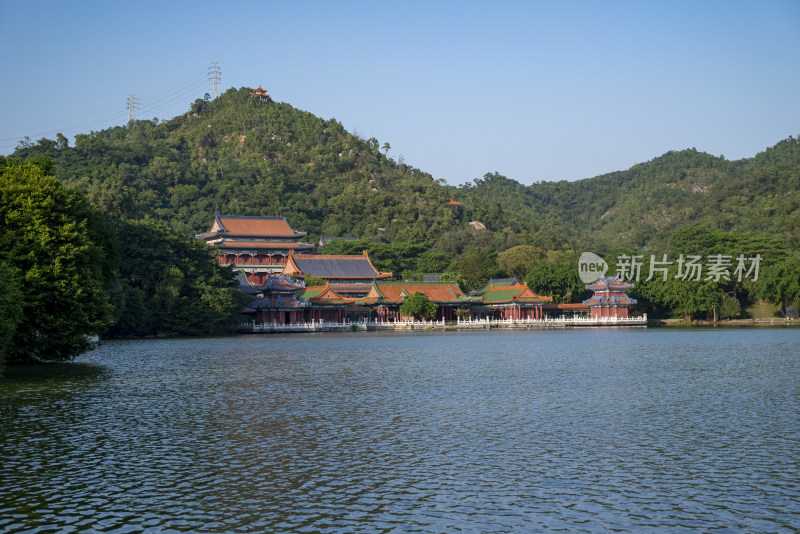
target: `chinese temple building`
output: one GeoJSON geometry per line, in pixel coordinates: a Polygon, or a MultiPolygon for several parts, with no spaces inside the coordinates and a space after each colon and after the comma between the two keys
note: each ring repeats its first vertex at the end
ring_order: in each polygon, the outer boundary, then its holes
{"type": "Polygon", "coordinates": [[[301,279],[311,276],[323,279],[338,293],[348,297],[360,297],[366,295],[375,281],[391,277],[392,273],[378,271],[371,262],[366,251],[361,255],[341,255],[303,254],[289,253],[282,274],[294,276],[301,279]]]}
{"type": "Polygon", "coordinates": [[[287,276],[268,276],[262,288],[263,296],[248,305],[248,312],[255,314],[255,324],[269,323],[284,324],[295,324],[299,322],[305,322],[305,318],[311,305],[307,302],[298,298],[297,292],[303,289],[304,285],[296,282],[287,276]]]}
{"type": "Polygon", "coordinates": [[[282,325],[313,322],[343,322],[347,317],[348,306],[352,305],[356,299],[343,297],[337,293],[329,286],[320,286],[306,287],[302,281],[296,282],[288,275],[269,275],[261,288],[262,296],[249,304],[247,312],[255,315],[255,324],[259,325],[271,323],[282,325]]]}
{"type": "Polygon", "coordinates": [[[549,318],[582,318],[586,319],[590,318],[590,308],[586,305],[582,303],[547,303],[542,306],[544,317],[549,318]]]}
{"type": "Polygon", "coordinates": [[[263,101],[269,101],[269,95],[267,91],[260,86],[251,92],[250,97],[263,101]]]}
{"type": "Polygon", "coordinates": [[[634,287],[633,284],[627,283],[621,280],[616,276],[609,277],[602,277],[595,282],[586,286],[586,288],[594,291],[594,295],[582,303],[591,309],[591,319],[614,318],[629,318],[629,307],[638,302],[630,297],[626,294],[626,290],[634,287]]]}
{"type": "Polygon", "coordinates": [[[362,306],[371,306],[376,312],[378,320],[385,321],[398,321],[406,318],[401,315],[400,308],[406,298],[416,293],[422,293],[437,305],[436,320],[455,321],[457,317],[456,310],[461,307],[468,307],[469,303],[455,282],[392,282],[378,281],[373,283],[369,292],[364,298],[359,299],[357,303],[362,306]]]}
{"type": "Polygon", "coordinates": [[[211,228],[209,232],[194,236],[217,248],[219,264],[233,265],[235,269],[245,274],[250,282],[256,284],[263,284],[269,274],[276,274],[282,271],[291,252],[298,250],[308,250],[313,248],[312,244],[299,243],[298,239],[306,236],[306,232],[297,232],[292,229],[284,217],[236,216],[225,216],[217,212],[211,228]]]}
{"type": "Polygon", "coordinates": [[[344,297],[332,289],[328,284],[324,286],[314,286],[306,287],[298,293],[298,297],[311,305],[310,317],[312,321],[342,322],[347,318],[348,308],[357,300],[353,298],[344,297]]]}
{"type": "Polygon", "coordinates": [[[479,304],[472,306],[472,311],[480,317],[488,316],[495,319],[532,320],[538,320],[543,318],[543,305],[552,301],[552,297],[541,296],[532,291],[527,285],[516,282],[507,285],[491,286],[481,294],[479,304]]]}
{"type": "Polygon", "coordinates": [[[473,296],[479,296],[485,294],[489,289],[501,287],[506,287],[517,286],[521,287],[524,285],[515,277],[510,278],[491,279],[487,282],[485,286],[475,291],[471,291],[469,294],[473,296]]]}

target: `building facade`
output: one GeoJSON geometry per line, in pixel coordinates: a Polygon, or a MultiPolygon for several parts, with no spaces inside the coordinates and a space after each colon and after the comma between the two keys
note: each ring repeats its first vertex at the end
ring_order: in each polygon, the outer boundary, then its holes
{"type": "Polygon", "coordinates": [[[225,216],[217,212],[209,232],[194,236],[217,248],[217,256],[219,263],[232,266],[245,275],[250,282],[257,285],[265,283],[269,275],[280,273],[286,264],[289,254],[295,251],[304,251],[312,249],[314,245],[298,242],[299,239],[306,236],[306,232],[298,232],[292,229],[284,217],[232,216],[225,216]]]}
{"type": "Polygon", "coordinates": [[[590,318],[597,320],[605,318],[620,318],[624,319],[629,317],[629,308],[638,302],[634,299],[630,298],[625,291],[634,287],[632,283],[627,283],[621,280],[616,276],[602,277],[595,282],[586,286],[586,288],[594,291],[594,295],[582,303],[590,308],[590,318]]]}

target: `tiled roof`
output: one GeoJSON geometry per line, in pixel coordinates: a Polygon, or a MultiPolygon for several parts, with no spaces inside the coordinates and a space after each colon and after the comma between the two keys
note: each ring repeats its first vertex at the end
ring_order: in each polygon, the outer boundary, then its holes
{"type": "Polygon", "coordinates": [[[592,284],[586,285],[586,289],[597,291],[606,291],[610,290],[617,291],[623,291],[634,287],[633,284],[622,281],[616,276],[611,276],[607,277],[602,277],[592,284]]]}
{"type": "Polygon", "coordinates": [[[339,294],[332,288],[328,285],[323,286],[314,286],[308,287],[298,293],[298,298],[316,304],[326,304],[331,305],[333,304],[346,305],[354,303],[357,299],[344,297],[339,294]]]}
{"type": "Polygon", "coordinates": [[[285,273],[309,275],[326,279],[364,279],[373,280],[388,277],[392,273],[383,273],[376,270],[366,255],[329,255],[307,254],[293,254],[288,259],[285,273]]]}
{"type": "Polygon", "coordinates": [[[237,241],[223,240],[222,243],[217,244],[218,247],[225,248],[258,248],[281,249],[307,249],[312,248],[312,245],[303,243],[289,242],[258,242],[250,241],[246,242],[242,241],[237,241]]]}
{"type": "Polygon", "coordinates": [[[459,302],[465,297],[456,283],[450,282],[376,282],[368,295],[359,302],[365,303],[366,299],[383,297],[383,302],[390,303],[401,303],[409,296],[418,292],[426,295],[431,301],[441,303],[459,302]]]}
{"type": "Polygon", "coordinates": [[[256,288],[250,282],[245,275],[240,273],[235,276],[235,279],[239,285],[240,290],[246,293],[257,293],[256,288]]]}
{"type": "Polygon", "coordinates": [[[210,232],[196,236],[200,238],[207,238],[216,235],[222,235],[290,237],[295,238],[305,236],[307,232],[296,232],[289,225],[285,218],[281,216],[273,217],[249,216],[230,216],[222,215],[218,212],[215,216],[210,232]]]}
{"type": "Polygon", "coordinates": [[[284,275],[269,275],[263,284],[259,286],[262,290],[271,291],[291,291],[293,292],[304,287],[302,283],[298,283],[291,279],[291,277],[284,275]]]}
{"type": "Polygon", "coordinates": [[[270,235],[275,236],[280,235],[291,236],[295,236],[295,232],[290,228],[285,218],[281,217],[246,217],[220,216],[219,220],[227,234],[252,235],[270,235]]]}
{"type": "Polygon", "coordinates": [[[297,296],[301,299],[307,301],[319,295],[324,291],[326,286],[311,286],[301,290],[297,292],[297,296]]]}
{"type": "Polygon", "coordinates": [[[526,284],[521,285],[516,285],[496,287],[491,288],[483,294],[482,302],[487,303],[503,303],[507,302],[528,303],[541,303],[551,301],[553,297],[547,297],[541,296],[533,292],[526,284]]]}
{"type": "Polygon", "coordinates": [[[490,279],[485,286],[478,290],[474,291],[469,294],[473,295],[482,295],[486,292],[493,287],[523,286],[523,284],[515,277],[510,278],[496,279],[490,279]]]}
{"type": "Polygon", "coordinates": [[[591,306],[626,306],[636,304],[638,300],[630,298],[626,294],[621,295],[603,296],[595,295],[583,302],[584,305],[591,306]]]}
{"type": "Polygon", "coordinates": [[[371,283],[369,284],[330,284],[335,291],[339,293],[367,293],[371,289],[372,285],[371,283]]]}

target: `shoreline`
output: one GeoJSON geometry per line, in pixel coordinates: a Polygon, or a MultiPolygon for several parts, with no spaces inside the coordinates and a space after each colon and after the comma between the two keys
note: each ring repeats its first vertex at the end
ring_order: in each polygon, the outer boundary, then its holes
{"type": "Polygon", "coordinates": [[[609,319],[563,318],[536,320],[527,319],[517,320],[503,319],[448,322],[444,321],[407,321],[385,322],[370,321],[337,323],[333,322],[318,322],[287,324],[266,323],[262,324],[245,323],[240,325],[237,332],[247,334],[305,332],[362,331],[412,331],[439,330],[446,331],[469,330],[514,329],[568,328],[577,327],[647,327],[648,323],[646,317],[622,319],[609,319]]]}
{"type": "Polygon", "coordinates": [[[710,320],[694,320],[690,323],[686,323],[683,319],[652,319],[648,321],[648,326],[659,327],[741,327],[745,326],[762,327],[785,326],[789,327],[800,326],[800,320],[789,318],[753,318],[751,319],[730,319],[717,321],[716,323],[710,320]]]}

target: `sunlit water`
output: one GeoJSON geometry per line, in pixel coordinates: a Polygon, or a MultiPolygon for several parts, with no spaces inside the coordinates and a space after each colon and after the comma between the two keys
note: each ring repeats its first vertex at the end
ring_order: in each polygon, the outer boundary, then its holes
{"type": "Polygon", "coordinates": [[[63,532],[77,531],[312,532],[501,532],[568,531],[771,532],[800,530],[800,329],[757,330],[586,329],[396,334],[312,334],[205,339],[110,342],[71,365],[9,370],[0,387],[0,531],[63,532]]]}

